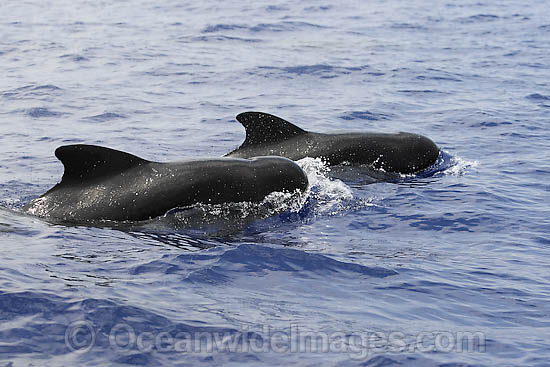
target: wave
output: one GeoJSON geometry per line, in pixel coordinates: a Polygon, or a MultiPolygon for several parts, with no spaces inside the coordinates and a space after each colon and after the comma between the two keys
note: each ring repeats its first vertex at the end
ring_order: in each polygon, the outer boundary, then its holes
{"type": "Polygon", "coordinates": [[[127,116],[120,114],[108,112],[102,114],[86,117],[83,119],[96,122],[104,122],[116,119],[122,119],[127,118],[127,116]]]}
{"type": "Polygon", "coordinates": [[[282,67],[268,66],[259,66],[254,74],[262,75],[268,77],[272,75],[286,75],[291,77],[296,76],[317,76],[323,79],[329,79],[361,72],[369,68],[368,66],[348,67],[335,66],[327,64],[314,64],[312,65],[303,65],[282,67]]]}
{"type": "Polygon", "coordinates": [[[57,117],[65,115],[65,113],[49,110],[48,108],[42,107],[34,107],[36,108],[31,108],[26,111],[27,115],[33,118],[42,118],[53,117],[57,117]]]}
{"type": "Polygon", "coordinates": [[[13,100],[32,99],[41,99],[39,97],[49,97],[52,95],[58,95],[63,90],[55,85],[49,84],[43,85],[27,85],[19,88],[2,91],[0,91],[0,97],[13,100]]]}

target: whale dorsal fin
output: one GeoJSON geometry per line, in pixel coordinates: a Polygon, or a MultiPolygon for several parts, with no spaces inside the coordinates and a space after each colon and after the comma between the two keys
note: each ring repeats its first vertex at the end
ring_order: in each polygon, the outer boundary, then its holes
{"type": "Polygon", "coordinates": [[[56,149],[55,154],[58,159],[62,162],[65,168],[61,184],[78,182],[82,181],[119,173],[148,161],[128,153],[104,147],[91,145],[78,144],[72,145],[62,146],[56,149]]]}
{"type": "Polygon", "coordinates": [[[245,112],[238,115],[236,118],[245,128],[246,132],[246,138],[244,142],[241,146],[247,146],[257,144],[282,141],[298,135],[307,133],[308,132],[283,119],[270,114],[259,112],[245,112]]]}

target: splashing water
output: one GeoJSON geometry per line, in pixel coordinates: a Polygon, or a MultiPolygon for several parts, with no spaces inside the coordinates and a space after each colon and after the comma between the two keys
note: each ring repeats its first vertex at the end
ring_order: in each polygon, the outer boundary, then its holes
{"type": "Polygon", "coordinates": [[[296,161],[306,173],[309,181],[309,187],[308,200],[305,204],[305,208],[312,216],[337,215],[352,210],[374,205],[372,202],[373,198],[360,199],[353,196],[352,189],[341,180],[331,177],[332,168],[327,165],[321,158],[311,158],[309,157],[296,161]]]}
{"type": "Polygon", "coordinates": [[[418,175],[424,177],[434,176],[441,175],[456,175],[460,176],[465,174],[471,170],[475,169],[479,166],[479,162],[475,161],[468,161],[459,157],[450,154],[442,150],[437,161],[433,166],[433,167],[418,175]]]}
{"type": "Polygon", "coordinates": [[[339,180],[330,179],[328,175],[331,169],[321,158],[312,158],[308,157],[297,161],[297,162],[307,175],[309,183],[309,193],[317,199],[329,201],[336,200],[348,200],[354,198],[351,189],[346,184],[339,180]]]}
{"type": "Polygon", "coordinates": [[[451,157],[451,167],[441,172],[444,174],[453,175],[462,175],[466,174],[469,170],[475,169],[479,166],[479,162],[475,161],[468,161],[463,159],[459,157],[451,157]]]}

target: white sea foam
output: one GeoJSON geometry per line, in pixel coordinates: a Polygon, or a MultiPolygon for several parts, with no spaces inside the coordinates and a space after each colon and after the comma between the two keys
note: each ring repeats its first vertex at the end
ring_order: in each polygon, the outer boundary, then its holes
{"type": "Polygon", "coordinates": [[[339,180],[329,178],[328,174],[331,169],[321,158],[311,158],[307,157],[298,161],[297,162],[307,175],[309,183],[309,192],[314,194],[316,199],[333,200],[344,200],[354,198],[351,189],[346,184],[339,180]]]}
{"type": "Polygon", "coordinates": [[[459,157],[454,156],[451,160],[452,166],[448,169],[444,171],[445,174],[458,175],[463,175],[469,171],[478,168],[480,162],[476,161],[468,161],[459,157]]]}
{"type": "Polygon", "coordinates": [[[479,167],[479,161],[469,161],[464,159],[457,156],[452,155],[446,152],[442,152],[440,156],[439,160],[436,164],[436,171],[433,175],[463,175],[479,167]]]}
{"type": "Polygon", "coordinates": [[[370,199],[356,199],[353,194],[352,189],[342,181],[330,177],[331,168],[320,158],[311,158],[307,157],[298,161],[297,162],[308,176],[309,184],[307,198],[311,204],[312,215],[336,215],[354,208],[370,206],[374,205],[370,199]]]}

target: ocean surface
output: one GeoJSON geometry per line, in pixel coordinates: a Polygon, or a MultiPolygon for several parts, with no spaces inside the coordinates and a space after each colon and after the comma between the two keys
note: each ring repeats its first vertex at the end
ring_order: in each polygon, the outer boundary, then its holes
{"type": "Polygon", "coordinates": [[[0,366],[468,366],[550,366],[550,19],[547,1],[357,1],[170,1],[4,0],[0,5],[0,336],[0,366]],[[156,220],[119,227],[59,226],[22,213],[21,207],[59,182],[64,168],[52,153],[60,145],[79,143],[104,145],[156,161],[221,156],[240,145],[246,134],[234,116],[248,110],[269,112],[315,132],[345,131],[414,132],[428,136],[443,149],[438,163],[426,172],[385,181],[376,180],[359,170],[341,174],[310,157],[299,162],[309,176],[310,187],[303,197],[289,201],[276,195],[260,205],[233,204],[176,210],[156,220]]]}

